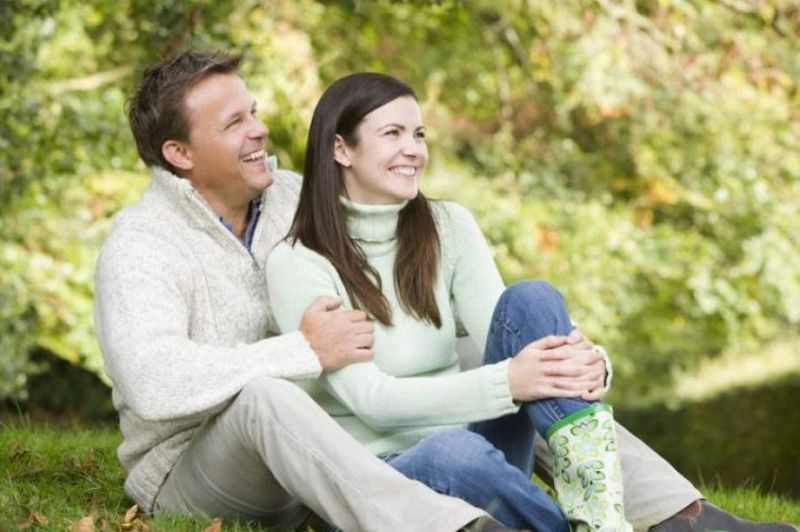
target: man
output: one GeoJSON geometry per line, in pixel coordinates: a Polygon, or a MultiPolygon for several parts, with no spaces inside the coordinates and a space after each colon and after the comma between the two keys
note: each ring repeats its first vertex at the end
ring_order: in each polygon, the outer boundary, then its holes
{"type": "MultiPolygon", "coordinates": [[[[290,380],[309,378],[371,357],[372,327],[360,311],[340,311],[336,300],[320,299],[309,307],[297,332],[267,338],[276,328],[269,308],[263,268],[268,252],[287,232],[296,204],[299,182],[297,175],[278,170],[265,154],[267,130],[256,117],[255,102],[237,73],[239,57],[187,51],[148,69],[130,104],[129,119],[140,156],[151,169],[153,180],[139,202],[120,213],[98,261],[96,276],[96,327],[124,437],[118,456],[127,471],[126,491],[145,511],[199,513],[255,519],[280,529],[301,525],[312,511],[345,530],[492,530],[506,530],[477,509],[408,480],[360,447],[290,380]]],[[[644,444],[619,427],[629,520],[640,530],[656,524],[659,532],[712,529],[780,531],[794,528],[752,524],[734,528],[733,517],[710,506],[690,484],[644,444]]]]}

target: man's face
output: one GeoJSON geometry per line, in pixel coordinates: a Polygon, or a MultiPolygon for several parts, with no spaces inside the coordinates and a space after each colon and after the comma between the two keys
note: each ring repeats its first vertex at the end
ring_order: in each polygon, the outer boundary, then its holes
{"type": "Polygon", "coordinates": [[[213,207],[219,211],[242,208],[272,183],[272,176],[266,164],[265,144],[268,130],[256,115],[256,102],[239,76],[234,74],[214,74],[195,85],[186,95],[185,108],[189,121],[190,135],[187,152],[190,165],[185,174],[195,187],[213,207]]]}

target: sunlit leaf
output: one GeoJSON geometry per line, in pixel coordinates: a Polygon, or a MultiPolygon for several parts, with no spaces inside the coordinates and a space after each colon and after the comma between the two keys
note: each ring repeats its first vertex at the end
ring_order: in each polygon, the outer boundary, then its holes
{"type": "Polygon", "coordinates": [[[91,513],[81,518],[73,524],[72,529],[73,532],[95,532],[95,523],[97,515],[95,511],[92,511],[91,513]]]}

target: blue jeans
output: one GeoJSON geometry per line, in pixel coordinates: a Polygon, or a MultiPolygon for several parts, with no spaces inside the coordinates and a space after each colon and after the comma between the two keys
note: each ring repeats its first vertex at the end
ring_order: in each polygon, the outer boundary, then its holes
{"type": "MultiPolygon", "coordinates": [[[[507,288],[501,296],[494,311],[485,349],[483,364],[495,363],[514,356],[529,343],[549,335],[568,335],[573,327],[562,297],[558,291],[546,282],[538,281],[522,281],[507,288]]],[[[507,461],[528,476],[532,474],[534,457],[533,444],[534,429],[543,436],[552,424],[566,416],[587,406],[591,403],[579,398],[555,398],[524,403],[518,413],[491,420],[470,424],[469,429],[483,436],[505,454],[507,461]]]]}
{"type": "MultiPolygon", "coordinates": [[[[543,434],[551,424],[589,404],[580,398],[559,399],[539,400],[524,404],[518,413],[493,420],[471,424],[469,430],[459,429],[447,430],[424,439],[406,452],[386,459],[388,463],[410,478],[421,481],[436,491],[460,498],[491,513],[496,519],[511,527],[545,531],[568,531],[569,527],[562,511],[541,490],[531,483],[530,477],[533,466],[533,429],[543,434]]],[[[532,281],[517,283],[504,292],[495,308],[484,354],[484,364],[495,363],[514,356],[529,343],[550,334],[567,335],[573,328],[560,294],[547,283],[532,281]]]]}
{"type": "Polygon", "coordinates": [[[539,532],[569,532],[569,525],[561,509],[521,471],[508,463],[502,453],[480,435],[463,428],[457,428],[440,432],[425,438],[409,449],[400,454],[384,458],[386,462],[409,478],[420,481],[440,493],[456,497],[485,510],[499,521],[510,527],[528,529],[539,532]]]}

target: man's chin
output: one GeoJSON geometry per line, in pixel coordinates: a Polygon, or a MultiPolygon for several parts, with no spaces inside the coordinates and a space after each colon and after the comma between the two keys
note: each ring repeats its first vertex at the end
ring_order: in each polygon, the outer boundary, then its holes
{"type": "Polygon", "coordinates": [[[264,176],[263,180],[264,186],[263,184],[263,189],[265,189],[272,185],[274,181],[274,177],[272,173],[269,169],[267,169],[264,176]]]}
{"type": "Polygon", "coordinates": [[[249,172],[245,174],[246,180],[252,187],[260,192],[269,187],[274,181],[274,177],[271,171],[265,165],[264,168],[256,170],[251,168],[249,172]]]}
{"type": "Polygon", "coordinates": [[[260,176],[256,179],[250,180],[250,185],[253,191],[254,196],[258,196],[273,184],[274,180],[273,175],[268,172],[265,174],[260,176]]]}

